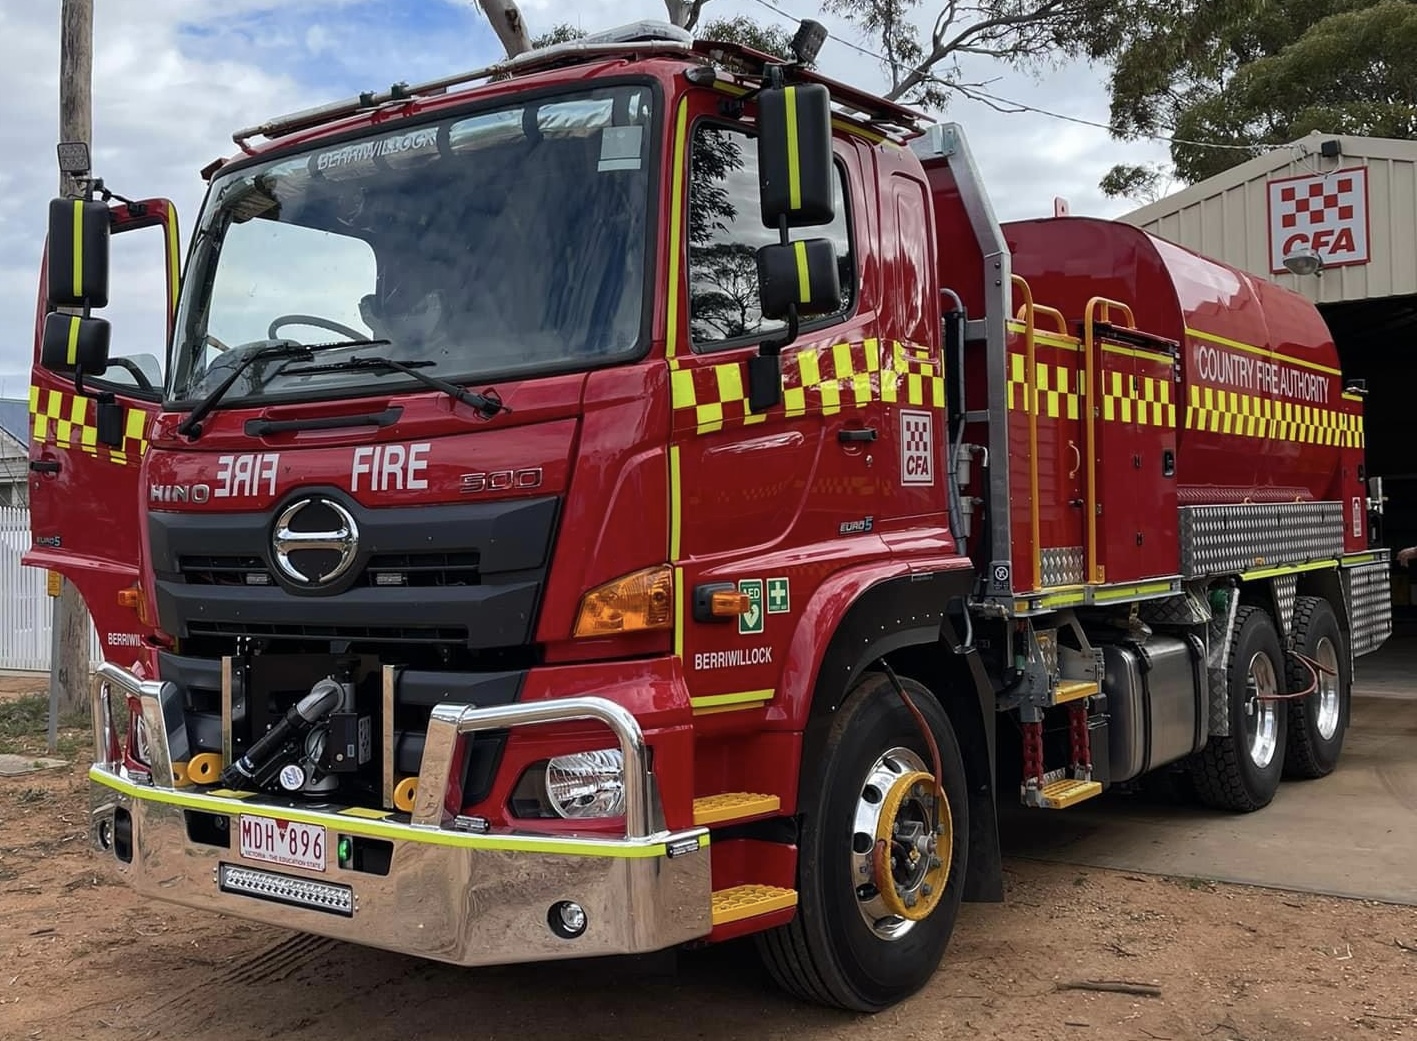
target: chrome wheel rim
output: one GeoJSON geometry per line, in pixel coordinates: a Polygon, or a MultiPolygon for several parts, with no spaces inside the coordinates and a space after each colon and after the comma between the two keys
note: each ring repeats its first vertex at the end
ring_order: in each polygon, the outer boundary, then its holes
{"type": "Polygon", "coordinates": [[[1273,663],[1267,655],[1258,652],[1251,659],[1247,669],[1245,711],[1245,731],[1250,759],[1255,766],[1262,770],[1268,767],[1273,760],[1278,747],[1279,705],[1275,700],[1266,700],[1278,693],[1278,683],[1273,663]]]}
{"type": "Polygon", "coordinates": [[[919,784],[902,793],[897,787],[912,774],[929,774],[929,768],[913,750],[895,746],[880,756],[866,772],[858,792],[850,845],[851,877],[857,908],[868,928],[881,940],[896,941],[907,935],[917,922],[891,911],[889,898],[876,886],[874,850],[879,835],[890,834],[897,850],[909,850],[908,858],[891,858],[892,896],[915,906],[917,900],[938,901],[953,853],[947,803],[941,805],[939,817],[944,835],[932,835],[929,825],[932,795],[919,784]]]}
{"type": "Polygon", "coordinates": [[[1332,641],[1327,637],[1322,637],[1317,645],[1313,657],[1323,668],[1318,673],[1317,710],[1316,729],[1325,741],[1331,740],[1338,731],[1341,706],[1340,678],[1337,651],[1332,641]]]}

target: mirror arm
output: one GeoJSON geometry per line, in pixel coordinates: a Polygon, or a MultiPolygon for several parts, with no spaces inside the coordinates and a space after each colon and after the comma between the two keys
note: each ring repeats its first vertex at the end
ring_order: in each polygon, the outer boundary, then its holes
{"type": "MultiPolygon", "coordinates": [[[[799,318],[797,304],[789,304],[787,327],[782,337],[766,341],[760,347],[761,353],[776,355],[784,348],[791,345],[799,336],[799,318]]],[[[779,228],[780,244],[786,246],[791,244],[790,232],[787,214],[782,214],[779,218],[779,228]]],[[[781,67],[773,66],[777,79],[781,79],[781,67]]]]}

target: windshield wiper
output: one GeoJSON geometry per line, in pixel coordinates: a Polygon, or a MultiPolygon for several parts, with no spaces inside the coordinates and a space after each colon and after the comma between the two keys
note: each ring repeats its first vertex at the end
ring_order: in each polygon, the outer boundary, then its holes
{"type": "Polygon", "coordinates": [[[294,360],[310,358],[319,351],[351,347],[388,345],[391,341],[384,339],[340,341],[311,345],[304,345],[288,341],[265,345],[250,352],[235,365],[227,378],[195,406],[190,414],[177,426],[177,433],[195,440],[202,434],[201,422],[218,404],[247,368],[258,361],[277,359],[289,359],[294,360]]]}
{"type": "Polygon", "coordinates": [[[352,357],[347,359],[315,366],[284,370],[287,374],[298,375],[342,371],[368,371],[397,372],[410,376],[429,387],[441,391],[456,400],[474,407],[486,417],[490,418],[503,411],[510,412],[510,408],[496,398],[470,390],[420,370],[437,363],[426,360],[405,362],[385,357],[352,357]]]}

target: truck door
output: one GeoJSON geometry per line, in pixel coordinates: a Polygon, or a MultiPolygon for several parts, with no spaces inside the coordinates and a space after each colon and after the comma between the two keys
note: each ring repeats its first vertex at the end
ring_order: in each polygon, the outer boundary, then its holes
{"type": "Polygon", "coordinates": [[[834,162],[835,218],[830,224],[793,231],[795,238],[827,237],[835,246],[845,299],[835,314],[803,323],[798,338],[782,351],[783,400],[763,413],[748,410],[748,366],[760,343],[781,329],[763,319],[758,300],[756,250],[776,237],[761,224],[757,144],[751,127],[723,117],[716,98],[698,99],[680,122],[677,150],[686,194],[678,240],[683,268],[674,279],[668,353],[673,400],[671,557],[678,563],[687,627],[679,646],[696,710],[740,708],[770,701],[808,581],[857,556],[883,555],[879,514],[891,468],[876,440],[885,422],[877,394],[881,365],[871,302],[858,301],[857,248],[866,224],[857,156],[849,144],[837,143],[834,162]],[[720,586],[739,590],[753,606],[734,621],[696,618],[697,598],[720,586]]]}
{"type": "MultiPolygon", "coordinates": [[[[175,209],[168,200],[155,199],[107,207],[108,241],[96,230],[81,247],[108,253],[109,284],[97,299],[89,289],[92,316],[110,321],[111,341],[105,371],[82,374],[82,392],[77,387],[70,357],[46,357],[43,348],[46,317],[64,320],[81,312],[68,285],[51,292],[52,262],[72,267],[78,281],[80,233],[56,246],[53,220],[41,270],[29,403],[31,421],[29,495],[32,546],[22,563],[56,572],[73,585],[86,602],[107,657],[140,648],[152,630],[142,610],[119,602],[120,591],[132,589],[138,583],[140,558],[140,478],[147,428],[162,399],[167,341],[171,333],[178,283],[178,229],[175,209]]],[[[88,203],[90,224],[104,216],[102,204],[88,203]]]]}

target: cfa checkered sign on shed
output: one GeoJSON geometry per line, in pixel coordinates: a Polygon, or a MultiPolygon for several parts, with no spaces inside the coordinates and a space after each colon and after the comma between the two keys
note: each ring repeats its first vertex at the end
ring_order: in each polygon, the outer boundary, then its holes
{"type": "Polygon", "coordinates": [[[1356,167],[1318,175],[1306,175],[1270,181],[1268,186],[1271,268],[1276,273],[1285,272],[1284,257],[1311,250],[1321,256],[1325,268],[1368,263],[1369,259],[1368,187],[1366,167],[1356,167]]]}

